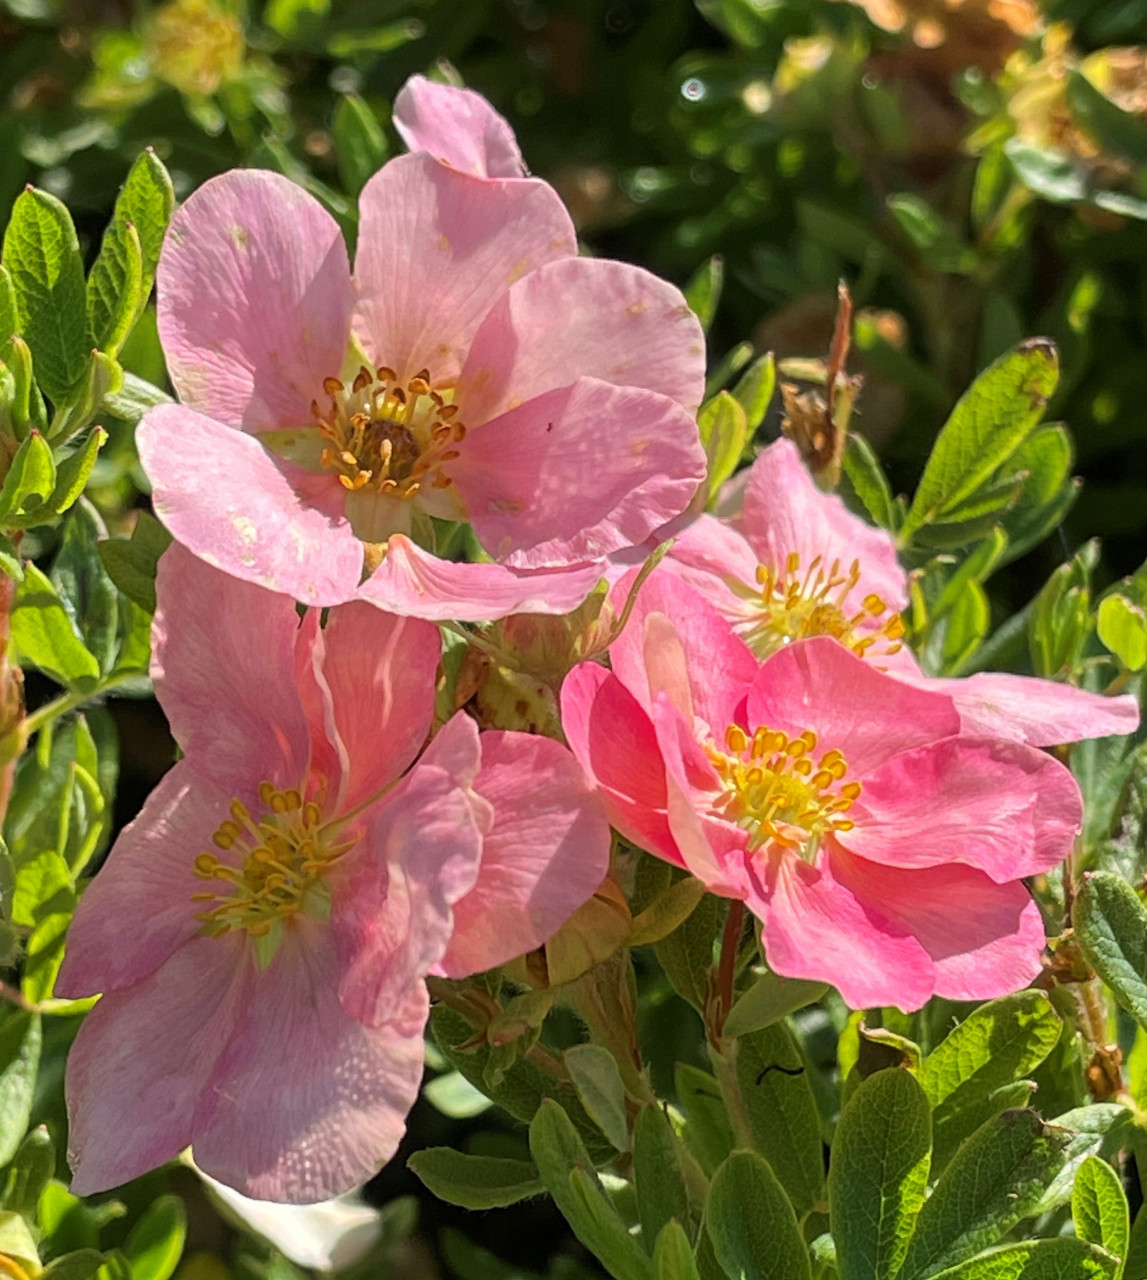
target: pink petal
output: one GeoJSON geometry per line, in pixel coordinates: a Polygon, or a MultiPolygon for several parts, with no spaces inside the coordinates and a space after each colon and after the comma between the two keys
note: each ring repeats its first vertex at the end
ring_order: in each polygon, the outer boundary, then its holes
{"type": "Polygon", "coordinates": [[[886,532],[872,527],[848,511],[839,497],[821,492],[809,474],[794,443],[782,438],[764,450],[749,470],[742,517],[744,530],[760,561],[775,571],[782,571],[790,554],[798,555],[801,569],[807,570],[818,556],[826,570],[837,560],[846,574],[854,560],[859,564],[859,583],[847,596],[842,606],[846,615],[855,611],[870,592],[880,597],[889,609],[898,613],[908,605],[907,578],[898,561],[894,542],[886,532]]]}
{"type": "Polygon", "coordinates": [[[708,514],[702,514],[678,534],[672,547],[661,567],[663,572],[671,573],[684,581],[734,626],[750,624],[760,613],[761,589],[756,581],[757,557],[743,535],[727,524],[708,514]]]}
{"type": "Polygon", "coordinates": [[[408,79],[394,101],[393,123],[410,150],[428,152],[436,158],[464,172],[491,178],[522,178],[526,172],[512,129],[481,95],[473,91],[435,83],[419,74],[408,79]]]}
{"type": "Polygon", "coordinates": [[[208,889],[207,883],[193,872],[195,856],[211,848],[211,836],[228,814],[229,801],[238,791],[257,801],[253,785],[237,779],[223,791],[204,780],[187,760],[178,762],[149,796],[140,815],[121,832],[106,861],[85,892],[68,933],[65,958],[55,988],[60,997],[76,999],[124,988],[149,976],[201,931],[202,923],[197,915],[207,904],[192,898],[208,889]]]}
{"type": "Polygon", "coordinates": [[[960,713],[963,732],[1014,739],[1038,747],[1043,747],[1134,732],[1140,720],[1137,700],[1131,695],[1105,696],[1053,681],[1010,674],[984,672],[959,679],[921,678],[922,685],[951,695],[960,713]]]}
{"type": "MultiPolygon", "coordinates": [[[[633,604],[628,623],[610,649],[610,662],[616,674],[641,704],[648,707],[656,691],[650,684],[649,666],[652,653],[646,622],[654,614],[668,618],[680,639],[694,712],[718,739],[723,739],[725,730],[737,717],[738,710],[756,676],[760,665],[726,620],[686,583],[659,567],[642,585],[633,604]]],[[[627,599],[636,574],[631,574],[615,588],[611,599],[618,608],[627,599]]]]}
{"type": "Polygon", "coordinates": [[[423,550],[403,535],[391,536],[386,555],[376,572],[359,588],[359,597],[385,610],[430,620],[484,621],[498,619],[513,613],[565,614],[576,608],[596,586],[604,570],[594,562],[551,571],[517,571],[498,564],[462,563],[444,560],[423,550]]]}
{"type": "Polygon", "coordinates": [[[314,1203],[346,1192],[365,1183],[394,1152],[405,1131],[405,1117],[417,1097],[423,1066],[423,1033],[429,1002],[423,985],[416,982],[398,998],[383,1026],[368,1028],[346,1014],[338,1000],[338,967],[323,924],[300,919],[267,971],[258,975],[251,999],[201,1094],[193,1141],[194,1160],[204,1172],[250,1197],[293,1203],[314,1203]]]}
{"type": "Polygon", "coordinates": [[[650,392],[583,378],[568,387],[543,394],[468,433],[450,470],[480,541],[491,555],[521,567],[541,567],[595,559],[639,542],[687,506],[704,472],[704,457],[692,418],[673,401],[650,392]]]}
{"type": "Polygon", "coordinates": [[[647,713],[615,675],[596,663],[586,662],[574,668],[564,680],[561,693],[562,724],[568,741],[581,767],[600,789],[610,820],[624,835],[640,847],[678,865],[684,865],[668,826],[665,770],[655,734],[647,713]]]}
{"type": "Polygon", "coordinates": [[[493,807],[493,826],[484,838],[480,873],[471,891],[454,906],[454,934],[439,969],[446,977],[459,977],[493,968],[544,943],[597,889],[609,868],[610,835],[608,822],[579,765],[567,748],[549,738],[523,733],[489,731],[481,734],[482,766],[474,788],[493,807]]]}
{"type": "Polygon", "coordinates": [[[159,331],[172,382],[184,404],[230,426],[253,430],[301,426],[311,421],[310,403],[321,392],[323,377],[340,375],[349,335],[353,296],[345,244],[335,220],[302,188],[278,174],[254,170],[232,170],[203,184],[175,213],[163,247],[157,275],[159,331]]]}
{"type": "Polygon", "coordinates": [[[589,376],[616,385],[643,388],[667,396],[695,415],[704,391],[705,343],[700,324],[678,289],[636,266],[608,260],[571,257],[548,263],[514,284],[495,304],[477,331],[460,379],[458,397],[470,424],[485,422],[514,407],[589,376]]]}
{"type": "Polygon", "coordinates": [[[344,785],[337,804],[342,813],[354,809],[376,791],[397,779],[413,760],[428,736],[434,708],[436,669],[442,649],[439,630],[428,622],[388,614],[364,602],[351,602],[334,608],[321,635],[321,678],[327,689],[333,714],[334,737],[342,756],[344,785]]]}
{"type": "Polygon", "coordinates": [[[151,409],[136,429],[140,459],[152,485],[155,512],[178,540],[200,558],[234,576],[313,605],[332,605],[354,597],[362,567],[362,548],[340,511],[339,487],[327,477],[311,477],[273,459],[255,438],[238,432],[180,405],[166,405],[151,409]]]}
{"type": "Polygon", "coordinates": [[[1028,985],[1039,973],[1046,939],[1040,910],[1020,880],[998,885],[980,871],[956,864],[913,870],[886,868],[838,849],[833,852],[833,875],[861,901],[871,903],[917,938],[931,956],[935,969],[935,994],[954,1000],[985,1000],[1007,995],[1028,985]]]}
{"type": "Polygon", "coordinates": [[[366,834],[337,877],[332,877],[332,929],[342,972],[338,995],[348,1014],[372,1027],[384,1024],[407,991],[443,957],[453,929],[452,905],[471,889],[478,874],[483,839],[467,794],[449,773],[434,765],[419,764],[372,812],[366,834]]]}
{"type": "Polygon", "coordinates": [[[310,762],[310,732],[295,680],[290,678],[300,620],[293,600],[213,569],[176,542],[161,557],[157,578],[158,606],[153,627],[152,675],[174,737],[199,774],[230,794],[265,779],[278,787],[298,787],[310,762]]]}
{"type": "Polygon", "coordinates": [[[959,717],[951,698],[919,689],[882,673],[828,636],[794,642],[769,658],[762,665],[748,700],[748,729],[763,725],[793,735],[810,728],[818,735],[817,756],[832,747],[844,753],[850,780],[859,779],[896,754],[956,733],[959,729],[959,717]]]}
{"type": "MultiPolygon", "coordinates": [[[[245,941],[235,936],[197,939],[180,948],[159,969],[132,986],[106,994],[84,1020],[69,1053],[65,1086],[69,1113],[69,1161],[74,1171],[72,1186],[75,1195],[86,1195],[121,1185],[174,1158],[192,1139],[196,1101],[241,1013],[246,1014],[251,974],[244,957],[245,941]]],[[[133,928],[141,918],[119,914],[120,923],[132,918],[133,928]]]]}
{"type": "Polygon", "coordinates": [[[355,271],[357,298],[355,329],[375,363],[391,367],[403,383],[425,366],[435,386],[454,385],[478,326],[500,294],[517,280],[551,259],[577,255],[576,236],[560,199],[547,184],[531,179],[483,179],[446,167],[426,153],[396,157],[368,181],[360,196],[360,225],[355,271]]]}
{"type": "Polygon", "coordinates": [[[765,953],[769,967],[781,976],[831,982],[852,1009],[891,1005],[908,1012],[921,1007],[934,992],[935,974],[931,956],[906,926],[876,904],[860,897],[835,874],[835,861],[822,855],[815,868],[791,853],[774,849],[763,870],[760,893],[749,899],[749,905],[762,918],[765,953]]]}
{"type": "Polygon", "coordinates": [[[863,779],[863,789],[848,815],[857,824],[842,840],[851,851],[874,862],[901,867],[928,867],[953,862],[979,868],[998,883],[1051,870],[1067,855],[1082,823],[1082,802],[1078,786],[1067,769],[1047,754],[1015,741],[960,736],[897,753],[863,779]]]}

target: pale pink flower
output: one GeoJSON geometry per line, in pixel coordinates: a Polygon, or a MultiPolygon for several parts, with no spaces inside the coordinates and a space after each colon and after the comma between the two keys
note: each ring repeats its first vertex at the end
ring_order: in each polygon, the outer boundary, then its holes
{"type": "Polygon", "coordinates": [[[976,1001],[1024,987],[1038,972],[1044,936],[1040,913],[1020,878],[1048,871],[1066,856],[1082,821],[1080,793],[1068,770],[1050,756],[1022,743],[961,733],[960,714],[950,696],[897,681],[828,636],[794,641],[761,663],[718,614],[678,578],[657,572],[640,592],[630,624],[611,648],[612,672],[588,662],[574,669],[562,688],[563,725],[574,753],[601,788],[614,826],[640,846],[695,874],[711,892],[743,900],[761,921],[766,960],[779,975],[832,982],[851,1006],[895,1005],[911,1011],[935,995],[976,1001]]]}
{"type": "Polygon", "coordinates": [[[840,498],[817,488],[793,443],[783,438],[763,450],[738,487],[736,506],[722,519],[704,514],[680,533],[661,570],[684,579],[725,618],[759,658],[766,656],[797,639],[827,634],[883,670],[923,687],[948,694],[957,704],[964,730],[1046,746],[1133,731],[1138,723],[1138,703],[1133,696],[1106,697],[1053,681],[1000,673],[978,673],[958,680],[926,677],[902,638],[901,611],[908,605],[908,582],[890,535],[850,513],[840,498]]]}
{"type": "Polygon", "coordinates": [[[471,90],[435,83],[419,74],[408,79],[394,101],[393,124],[411,151],[424,151],[464,172],[491,178],[519,178],[526,176],[526,170],[514,133],[506,120],[479,94],[471,90]]]}
{"type": "Polygon", "coordinates": [[[332,609],[324,629],[313,609],[300,621],[293,601],[210,569],[176,544],[160,562],[153,667],[157,691],[183,754],[118,841],[80,903],[57,988],[72,998],[104,992],[79,1032],[69,1059],[70,1156],[79,1195],[118,1185],[175,1156],[190,1143],[202,1170],[248,1196],[292,1202],[317,1202],[362,1184],[394,1152],[421,1081],[428,972],[460,974],[497,964],[546,939],[594,890],[608,867],[609,830],[578,766],[561,745],[514,734],[479,735],[475,724],[460,713],[424,747],[431,725],[440,639],[435,626],[354,602],[332,609]]]}
{"type": "Polygon", "coordinates": [[[204,184],[174,216],[158,269],[158,323],[171,377],[182,403],[149,411],[138,431],[140,457],[153,486],[155,510],[179,540],[200,557],[234,575],[319,606],[361,597],[393,611],[431,619],[489,620],[515,611],[564,613],[577,606],[597,581],[608,555],[641,542],[688,506],[705,467],[693,417],[703,391],[704,347],[700,326],[677,289],[633,265],[579,258],[573,226],[555,191],[536,179],[477,176],[421,152],[389,161],[363,189],[353,278],[338,225],[315,199],[280,175],[234,170],[204,184]],[[456,522],[468,522],[491,562],[457,563],[437,556],[456,522]],[[364,565],[375,570],[360,589],[364,565]]]}

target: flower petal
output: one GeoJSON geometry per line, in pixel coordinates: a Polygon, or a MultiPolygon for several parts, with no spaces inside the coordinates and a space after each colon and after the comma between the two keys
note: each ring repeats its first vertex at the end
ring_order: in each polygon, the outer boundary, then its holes
{"type": "Polygon", "coordinates": [[[575,758],[566,747],[548,738],[526,733],[489,731],[481,734],[482,766],[474,788],[493,808],[493,825],[484,838],[480,872],[472,889],[454,907],[454,933],[439,969],[447,977],[459,977],[493,968],[546,942],[597,889],[609,869],[610,837],[608,821],[575,758]]]}
{"type": "Polygon", "coordinates": [[[331,928],[340,959],[339,995],[347,1014],[373,1027],[384,1023],[412,985],[420,980],[443,956],[453,931],[452,905],[471,889],[478,875],[482,844],[481,833],[468,794],[451,774],[434,765],[418,764],[401,784],[372,811],[365,837],[332,882],[331,928]]]}
{"type": "Polygon", "coordinates": [[[426,153],[394,158],[367,182],[360,197],[360,223],[355,272],[357,301],[355,329],[372,359],[395,370],[402,384],[425,366],[435,385],[453,386],[478,326],[504,289],[546,261],[577,255],[576,234],[558,195],[546,184],[534,179],[483,179],[443,165],[426,153]]]}
{"type": "Polygon", "coordinates": [[[337,805],[342,813],[356,808],[373,793],[397,779],[414,759],[428,735],[433,714],[436,672],[442,646],[438,629],[428,622],[389,614],[365,602],[351,602],[332,609],[321,637],[320,677],[329,695],[335,736],[343,762],[344,784],[337,805]]]}
{"type": "Polygon", "coordinates": [[[177,404],[152,408],[136,429],[141,462],[152,484],[155,512],[176,538],[200,558],[233,576],[283,593],[307,604],[325,606],[353,598],[362,569],[362,548],[342,514],[339,488],[328,476],[312,477],[285,464],[278,464],[256,440],[177,404]]]}
{"type": "Polygon", "coordinates": [[[423,1067],[423,1031],[429,1007],[424,985],[416,982],[391,1009],[391,1017],[377,1029],[364,1026],[346,1013],[338,1002],[338,965],[323,924],[301,919],[266,972],[258,974],[252,1000],[231,1036],[201,1096],[192,1146],[196,1163],[212,1177],[251,1197],[291,1203],[316,1203],[361,1185],[393,1154],[405,1131],[405,1118],[417,1096],[423,1067]]]}
{"type": "Polygon", "coordinates": [[[157,610],[153,627],[152,675],[173,735],[199,775],[233,795],[265,779],[278,787],[299,787],[310,760],[310,732],[295,680],[291,678],[299,620],[293,599],[237,579],[208,565],[176,542],[161,557],[157,578],[157,610]]]}
{"type": "Polygon", "coordinates": [[[171,379],[183,403],[230,426],[253,430],[301,426],[311,421],[310,401],[321,394],[323,378],[340,373],[349,337],[353,295],[345,245],[337,223],[315,198],[280,174],[236,168],[203,184],[175,213],[165,240],[157,274],[159,332],[171,379]]]}
{"type": "Polygon", "coordinates": [[[797,554],[801,568],[807,570],[818,556],[826,570],[837,560],[846,574],[855,560],[859,571],[859,581],[840,604],[846,615],[854,612],[869,593],[879,596],[889,610],[899,612],[908,605],[907,576],[898,561],[894,542],[887,532],[873,527],[849,512],[840,497],[822,492],[812,479],[795,444],[783,437],[764,450],[749,470],[742,516],[744,530],[760,561],[776,572],[783,570],[790,555],[797,554]]]}
{"type": "Polygon", "coordinates": [[[662,572],[673,574],[684,581],[734,626],[749,623],[760,614],[761,590],[756,581],[757,557],[743,535],[728,524],[708,514],[702,514],[678,534],[661,567],[662,572]]]}
{"type": "Polygon", "coordinates": [[[470,424],[485,422],[515,406],[588,376],[616,385],[643,388],[667,396],[695,415],[704,391],[705,341],[701,325],[678,289],[641,268],[615,261],[572,257],[543,265],[512,286],[495,304],[477,331],[460,379],[457,397],[470,424]]]}
{"type": "Polygon", "coordinates": [[[935,972],[930,955],[907,927],[877,905],[857,896],[848,885],[836,877],[834,861],[822,855],[815,867],[784,851],[774,850],[765,867],[759,893],[749,898],[749,905],[762,919],[765,954],[769,967],[780,976],[833,983],[851,1008],[891,1005],[909,1012],[921,1007],[934,992],[935,972]]]}
{"type": "Polygon", "coordinates": [[[469,432],[458,447],[460,455],[449,467],[477,535],[490,555],[520,567],[542,567],[594,559],[638,543],[686,507],[704,473],[704,457],[692,418],[675,401],[645,390],[618,386],[584,377],[570,386],[543,394],[469,432]]]}
{"type": "Polygon", "coordinates": [[[192,1139],[196,1101],[241,1013],[245,1015],[251,975],[244,962],[245,940],[235,937],[197,939],[180,948],[160,968],[132,986],[106,994],[84,1020],[69,1053],[65,1088],[69,1115],[69,1161],[74,1171],[74,1194],[85,1195],[121,1185],[174,1158],[192,1139]]]}
{"type": "Polygon", "coordinates": [[[1133,733],[1139,723],[1139,704],[1133,695],[1105,696],[1058,682],[1004,673],[984,672],[957,679],[921,677],[919,684],[951,695],[960,713],[963,732],[1015,739],[1040,748],[1088,739],[1133,733]]]}
{"type": "Polygon", "coordinates": [[[121,832],[106,861],[85,892],[68,933],[65,958],[56,984],[57,994],[72,1000],[127,987],[149,976],[201,931],[198,913],[206,906],[192,897],[207,890],[207,883],[193,872],[196,855],[211,848],[211,836],[228,814],[228,804],[237,791],[253,799],[254,786],[237,779],[224,791],[203,780],[188,761],[178,761],[149,796],[139,816],[121,832]]]}
{"type": "Polygon", "coordinates": [[[522,178],[526,170],[512,129],[483,96],[471,90],[434,83],[419,74],[407,79],[394,101],[393,124],[410,151],[424,151],[464,172],[491,178],[522,178]]]}
{"type": "Polygon", "coordinates": [[[397,535],[390,537],[386,555],[376,572],[359,588],[359,597],[385,610],[428,620],[489,621],[515,613],[565,614],[576,608],[596,586],[604,570],[593,562],[556,570],[517,571],[498,564],[447,561],[421,549],[407,537],[397,535]]]}
{"type": "Polygon", "coordinates": [[[880,672],[830,637],[817,637],[795,642],[764,661],[748,699],[748,729],[763,725],[793,735],[810,728],[819,735],[818,753],[834,747],[844,754],[851,781],[860,778],[898,753],[957,733],[961,724],[951,698],[914,687],[880,672]]]}
{"type": "Polygon", "coordinates": [[[1065,766],[1039,750],[1014,741],[961,736],[946,739],[894,755],[863,780],[863,789],[848,815],[856,824],[843,841],[854,853],[887,866],[924,867],[956,862],[979,868],[998,883],[1049,871],[1066,857],[1082,822],[1082,802],[1078,786],[1065,766]]]}
{"type": "Polygon", "coordinates": [[[561,690],[562,725],[578,763],[599,788],[611,821],[624,835],[640,847],[680,866],[684,865],[668,826],[665,769],[653,727],[646,712],[616,676],[597,663],[583,662],[567,675],[561,690]]]}
{"type": "Polygon", "coordinates": [[[954,1000],[985,1000],[1007,995],[1028,985],[1038,975],[1046,939],[1040,910],[1021,881],[998,884],[978,870],[957,864],[917,870],[884,867],[837,848],[833,854],[833,875],[861,901],[876,904],[881,912],[907,929],[927,949],[935,968],[935,994],[954,1000]]]}

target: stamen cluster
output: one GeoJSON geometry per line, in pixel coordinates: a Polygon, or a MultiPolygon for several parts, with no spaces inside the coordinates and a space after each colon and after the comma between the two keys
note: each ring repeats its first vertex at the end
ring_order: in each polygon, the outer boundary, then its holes
{"type": "Polygon", "coordinates": [[[328,844],[323,833],[321,807],[313,801],[304,802],[298,789],[278,790],[266,781],[259,784],[259,795],[267,810],[257,822],[238,798],[230,803],[230,817],[219,826],[211,839],[218,849],[243,856],[242,866],[235,867],[208,850],[196,856],[193,873],[201,879],[223,881],[230,889],[193,895],[193,901],[216,904],[197,913],[206,933],[216,937],[241,928],[256,938],[268,935],[276,922],[296,914],[307,905],[319,905],[315,893],[320,887],[323,875],[354,842],[328,844]]]}
{"type": "Polygon", "coordinates": [[[858,782],[843,783],[848,766],[840,750],[827,750],[814,762],[817,734],[808,728],[795,738],[761,725],[750,736],[739,725],[733,724],[725,730],[725,752],[711,744],[706,750],[725,788],[716,805],[720,814],[750,832],[749,850],[757,850],[771,841],[811,858],[823,834],[851,830],[855,823],[843,817],[863,790],[858,782]]]}
{"type": "Polygon", "coordinates": [[[861,579],[860,560],[854,559],[846,573],[839,559],[834,559],[828,568],[822,556],[816,556],[802,573],[800,556],[795,552],[788,555],[782,573],[760,564],[755,575],[761,590],[763,619],[745,638],[761,657],[794,640],[825,635],[838,640],[859,656],[868,656],[867,651],[882,640],[884,647],[870,656],[892,656],[901,650],[904,625],[898,612],[890,612],[884,600],[874,592],[865,596],[860,610],[847,614],[844,604],[861,579]],[[883,618],[875,628],[872,621],[883,618]]]}
{"type": "Polygon", "coordinates": [[[349,388],[335,376],[324,379],[324,391],[331,397],[329,410],[324,413],[316,400],[310,405],[320,433],[329,441],[320,456],[323,468],[337,472],[340,483],[350,492],[368,487],[397,498],[413,499],[425,484],[437,489],[449,487],[452,482],[439,468],[460,455],[454,447],[464,439],[467,427],[455,418],[459,408],[431,386],[429,369],[422,369],[402,387],[395,372],[385,365],[373,371],[363,365],[349,388]]]}

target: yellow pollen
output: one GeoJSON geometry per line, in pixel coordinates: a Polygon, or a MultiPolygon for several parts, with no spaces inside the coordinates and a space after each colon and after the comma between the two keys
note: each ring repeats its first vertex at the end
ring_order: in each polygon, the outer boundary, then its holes
{"type": "Polygon", "coordinates": [[[413,499],[427,481],[433,489],[449,488],[453,481],[440,468],[460,455],[455,446],[465,437],[466,426],[456,419],[458,406],[446,400],[452,391],[435,390],[428,369],[422,369],[400,387],[394,370],[384,365],[372,370],[363,365],[348,388],[339,378],[325,377],[322,388],[331,401],[325,410],[315,401],[311,407],[319,431],[328,442],[319,459],[323,468],[336,474],[343,487],[352,492],[369,487],[400,499],[413,499]]]}
{"type": "Polygon", "coordinates": [[[722,816],[749,832],[749,849],[754,851],[771,842],[794,851],[812,862],[822,836],[851,830],[855,824],[844,816],[863,791],[860,782],[840,783],[847,775],[847,764],[840,750],[831,749],[816,756],[817,736],[811,729],[794,736],[759,725],[750,736],[740,725],[732,724],[725,730],[723,750],[712,743],[705,749],[724,787],[716,805],[722,816]]]}
{"type": "Polygon", "coordinates": [[[861,657],[890,657],[901,650],[904,627],[899,613],[890,611],[889,606],[875,593],[866,594],[858,609],[847,600],[859,584],[861,573],[859,560],[853,560],[845,571],[839,559],[828,563],[818,555],[802,570],[801,557],[795,551],[787,555],[782,573],[763,564],[757,565],[756,580],[760,589],[757,615],[743,635],[758,656],[765,657],[795,640],[822,635],[834,637],[861,657]]]}
{"type": "Polygon", "coordinates": [[[264,780],[257,790],[265,811],[258,821],[253,820],[247,807],[236,798],[229,807],[231,818],[222,823],[211,839],[218,849],[235,852],[241,860],[237,865],[221,861],[213,852],[204,851],[193,862],[194,875],[203,880],[221,882],[217,890],[191,895],[195,904],[212,903],[196,912],[205,933],[217,937],[241,928],[254,938],[265,937],[275,925],[305,910],[322,914],[328,901],[322,878],[354,842],[330,842],[322,830],[322,810],[313,800],[305,803],[297,789],[280,790],[264,780]]]}

